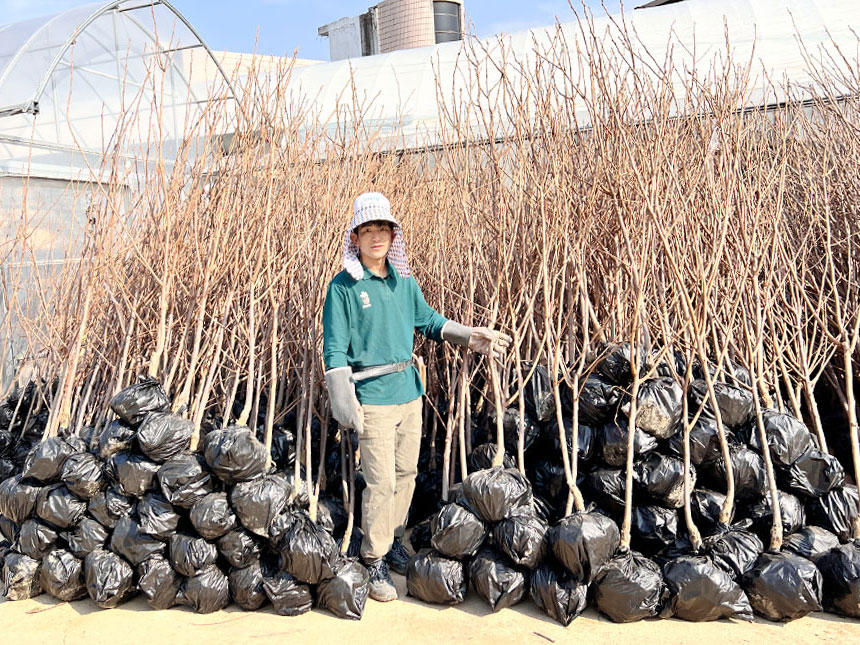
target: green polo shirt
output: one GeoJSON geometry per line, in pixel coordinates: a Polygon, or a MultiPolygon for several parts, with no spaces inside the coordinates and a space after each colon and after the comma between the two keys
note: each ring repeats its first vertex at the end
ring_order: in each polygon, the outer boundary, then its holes
{"type": "MultiPolygon", "coordinates": [[[[372,273],[365,267],[362,279],[356,280],[345,270],[334,277],[328,287],[323,313],[323,346],[326,369],[349,366],[355,370],[380,365],[409,361],[412,355],[415,330],[430,339],[441,341],[441,331],[447,320],[427,304],[419,287],[413,277],[402,279],[388,261],[388,275],[384,279],[372,273]]],[[[362,380],[356,383],[357,397],[362,404],[389,405],[406,403],[420,397],[424,392],[417,369],[413,366],[405,371],[362,380]]]]}

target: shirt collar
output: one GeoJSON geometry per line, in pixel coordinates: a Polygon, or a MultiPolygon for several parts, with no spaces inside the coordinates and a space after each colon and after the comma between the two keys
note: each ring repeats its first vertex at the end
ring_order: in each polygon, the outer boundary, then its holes
{"type": "Polygon", "coordinates": [[[382,278],[372,273],[367,267],[362,264],[363,271],[363,275],[362,279],[365,280],[375,278],[383,280],[390,280],[396,283],[400,280],[400,277],[390,260],[386,258],[386,262],[388,273],[387,278],[382,278]]]}

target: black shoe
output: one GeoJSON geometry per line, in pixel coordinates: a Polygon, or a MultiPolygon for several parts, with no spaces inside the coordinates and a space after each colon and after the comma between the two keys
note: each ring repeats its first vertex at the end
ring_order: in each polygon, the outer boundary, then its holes
{"type": "Polygon", "coordinates": [[[383,558],[373,563],[366,565],[370,576],[369,585],[369,594],[372,599],[381,602],[388,602],[398,599],[398,594],[390,575],[387,564],[383,558]]]}
{"type": "Polygon", "coordinates": [[[401,575],[406,575],[407,566],[411,556],[406,549],[400,538],[395,538],[391,548],[385,558],[386,562],[392,571],[401,575]]]}

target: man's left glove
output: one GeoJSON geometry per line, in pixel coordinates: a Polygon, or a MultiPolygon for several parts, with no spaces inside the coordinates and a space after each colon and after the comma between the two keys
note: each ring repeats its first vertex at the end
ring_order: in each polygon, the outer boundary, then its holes
{"type": "Polygon", "coordinates": [[[354,384],[352,380],[352,369],[348,366],[331,369],[324,374],[328,391],[332,415],[343,427],[353,429],[360,433],[363,429],[363,415],[360,404],[356,396],[354,384]]]}
{"type": "Polygon", "coordinates": [[[492,354],[493,358],[501,359],[513,340],[506,334],[484,327],[468,327],[453,321],[447,321],[443,327],[442,332],[442,338],[453,344],[467,347],[473,350],[486,355],[492,354]]]}

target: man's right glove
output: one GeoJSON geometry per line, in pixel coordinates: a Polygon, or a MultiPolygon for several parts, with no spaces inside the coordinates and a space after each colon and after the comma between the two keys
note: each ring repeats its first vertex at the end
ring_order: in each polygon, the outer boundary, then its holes
{"type": "Polygon", "coordinates": [[[359,402],[356,396],[354,384],[352,380],[352,369],[348,366],[330,369],[324,374],[328,391],[332,416],[344,427],[361,433],[363,429],[363,413],[359,402]]]}

